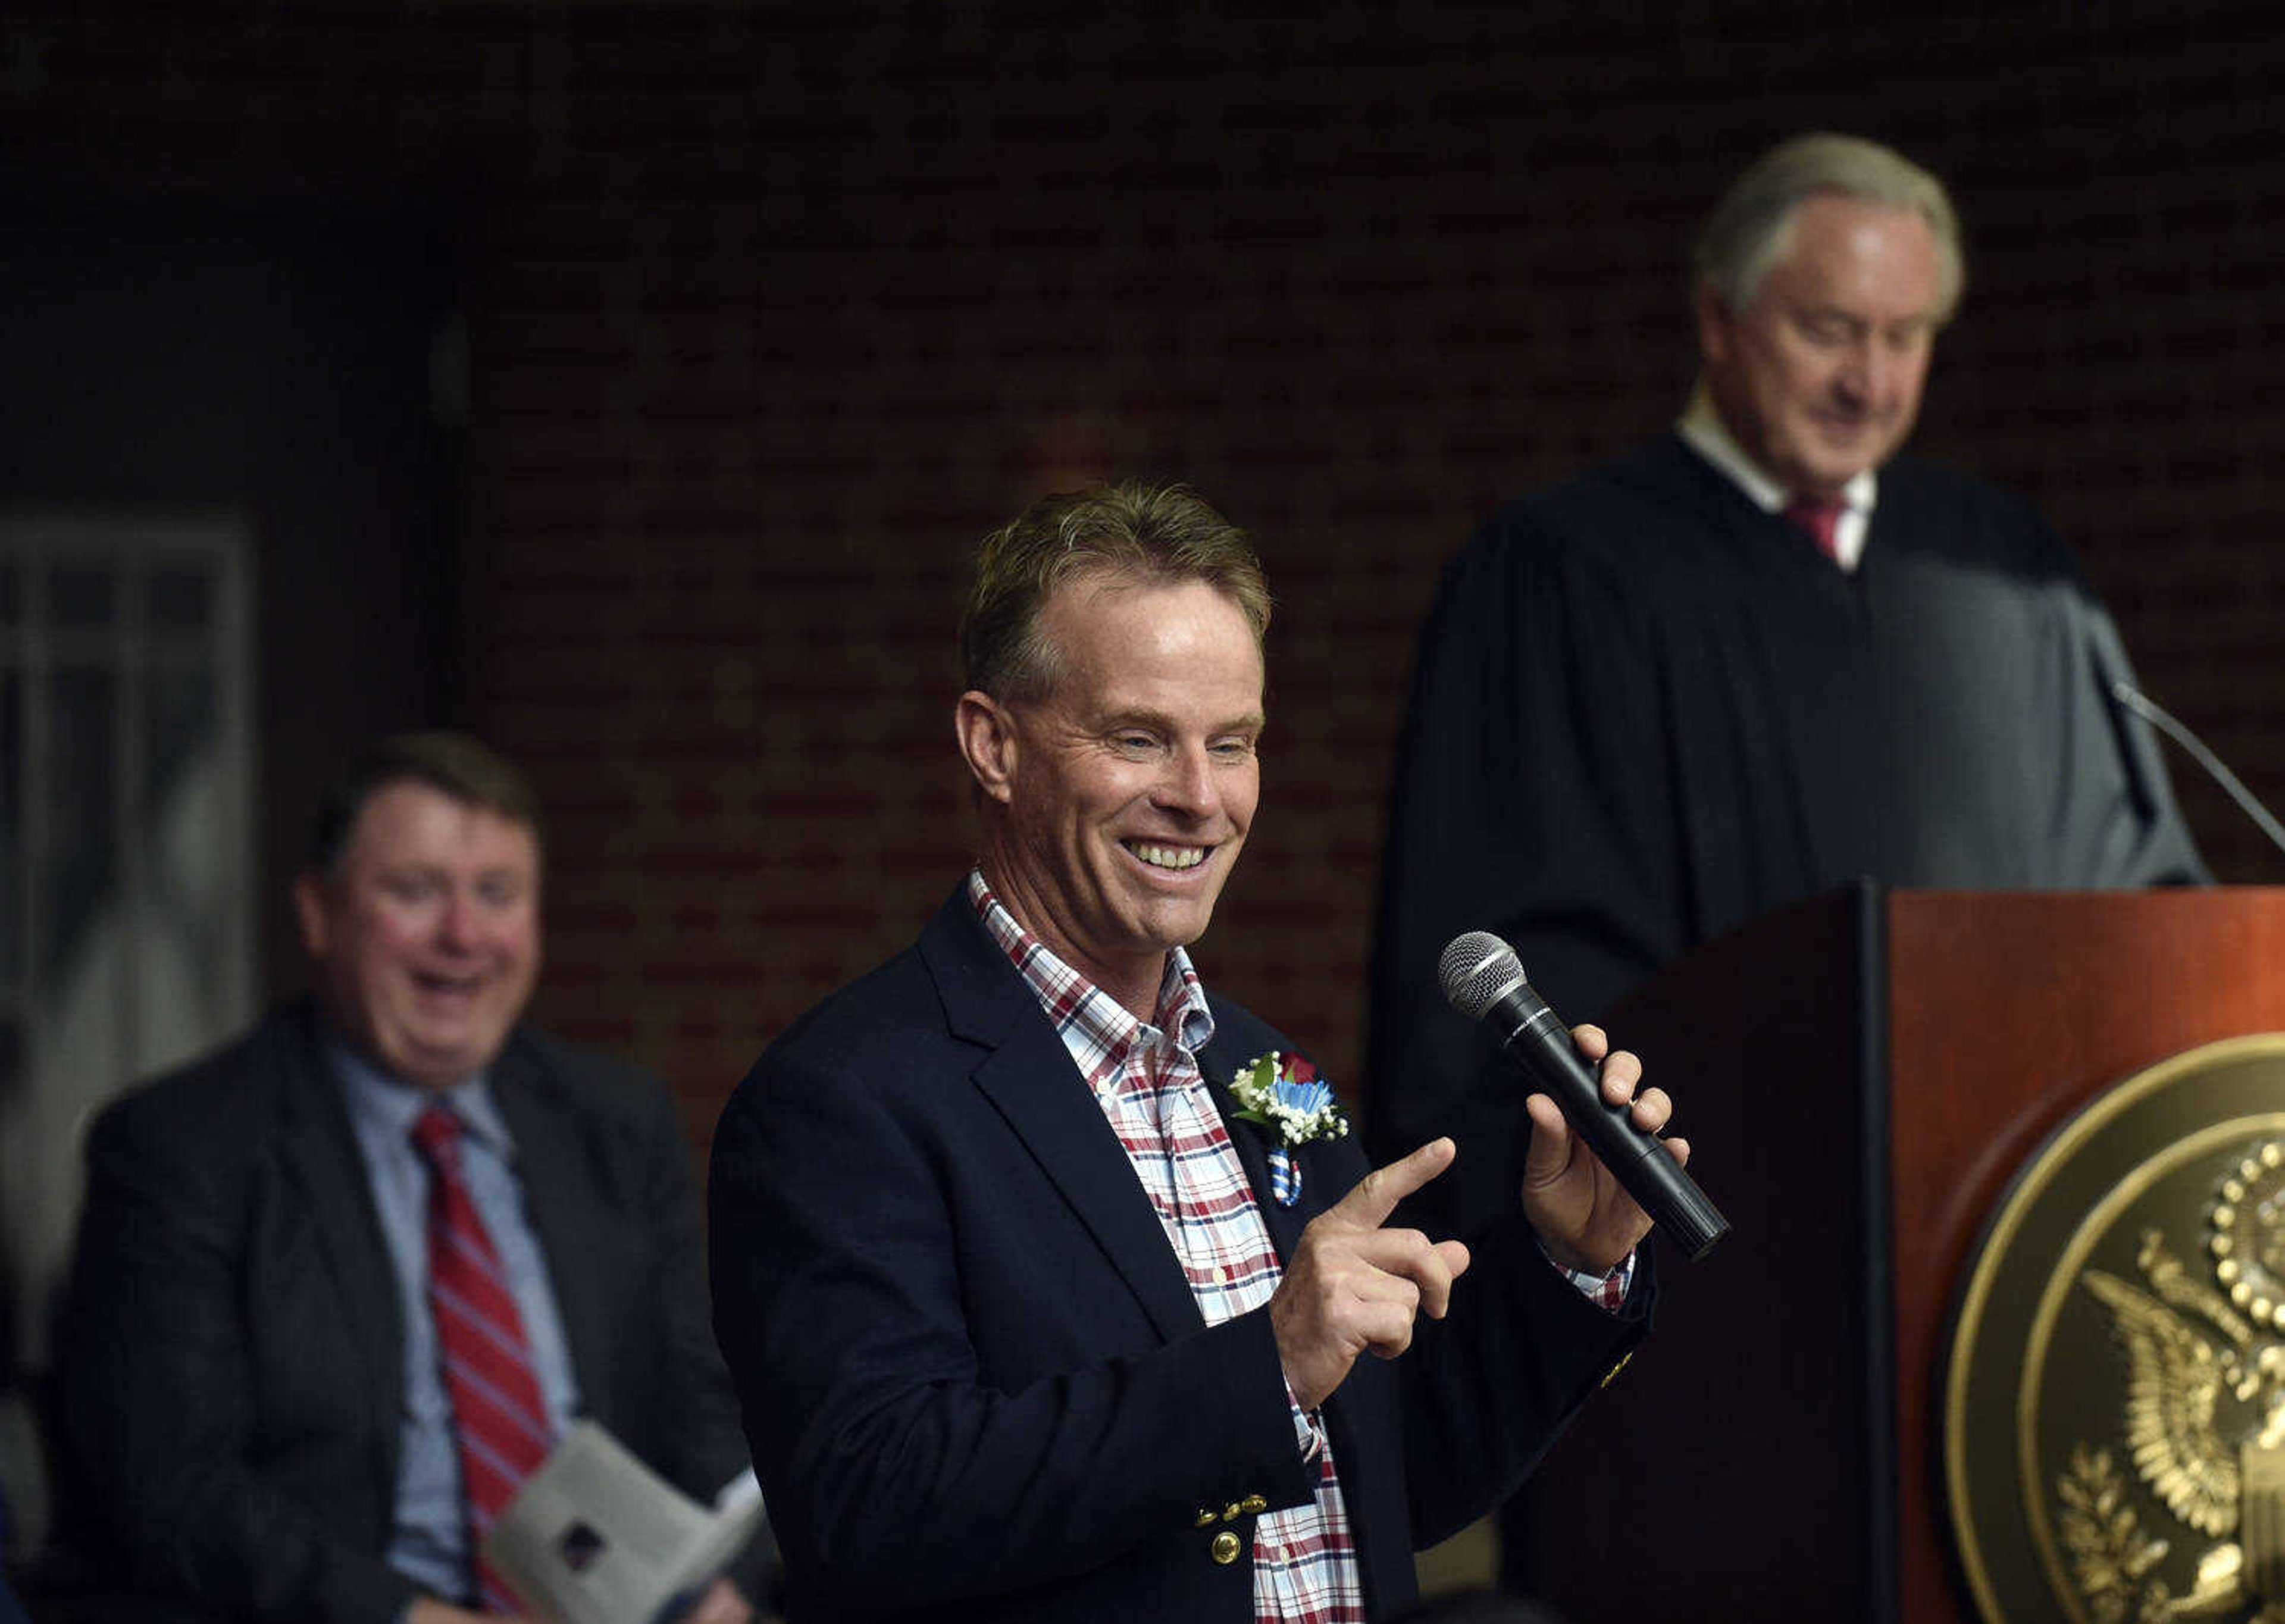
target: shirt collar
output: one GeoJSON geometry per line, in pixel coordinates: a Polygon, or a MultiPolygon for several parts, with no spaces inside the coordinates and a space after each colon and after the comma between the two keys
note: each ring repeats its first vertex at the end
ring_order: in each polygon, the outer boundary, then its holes
{"type": "Polygon", "coordinates": [[[978,868],[968,878],[967,895],[985,926],[1077,1056],[1084,1044],[1118,1058],[1146,1037],[1168,1033],[1194,1056],[1212,1040],[1214,1025],[1201,981],[1183,947],[1175,945],[1168,953],[1156,1002],[1154,1022],[1146,1024],[1030,934],[993,891],[978,868]]]}
{"type": "MultiPolygon", "coordinates": [[[[1776,515],[1786,506],[1790,493],[1749,458],[1723,421],[1702,377],[1694,388],[1675,431],[1698,453],[1726,476],[1764,512],[1776,515]]],[[[1841,498],[1850,512],[1869,518],[1877,500],[1877,473],[1868,468],[1851,478],[1842,489],[1841,498]]]]}
{"type": "Polygon", "coordinates": [[[423,1088],[394,1076],[337,1036],[328,1035],[325,1048],[345,1096],[353,1123],[393,1142],[407,1139],[415,1120],[428,1105],[441,1100],[451,1108],[467,1134],[504,1161],[513,1158],[514,1141],[491,1093],[488,1074],[482,1071],[441,1093],[423,1088]]]}

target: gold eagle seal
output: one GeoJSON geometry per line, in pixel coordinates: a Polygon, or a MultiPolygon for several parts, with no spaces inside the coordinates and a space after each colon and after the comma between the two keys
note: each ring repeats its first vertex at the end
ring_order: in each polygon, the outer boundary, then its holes
{"type": "Polygon", "coordinates": [[[1989,1624],[2163,1624],[2175,1620],[2285,1624],[2285,1035],[2211,1044],[2139,1073],[2090,1102],[2023,1167],[1991,1221],[1962,1291],[1945,1368],[1943,1476],[1960,1565],[1989,1624]]]}

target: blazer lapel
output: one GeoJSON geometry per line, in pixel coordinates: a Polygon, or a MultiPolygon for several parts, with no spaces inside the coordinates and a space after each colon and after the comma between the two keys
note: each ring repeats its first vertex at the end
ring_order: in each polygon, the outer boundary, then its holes
{"type": "Polygon", "coordinates": [[[597,1249],[585,1242],[599,1216],[582,1194],[596,1189],[593,1178],[581,1176],[581,1160],[585,1154],[575,1114],[551,1105],[551,1083],[523,1042],[513,1035],[491,1069],[491,1094],[514,1142],[517,1179],[532,1229],[546,1265],[583,1411],[593,1411],[600,1400],[601,1361],[609,1342],[606,1328],[613,1306],[609,1283],[593,1269],[565,1267],[566,1260],[592,1257],[597,1249]]]}
{"type": "Polygon", "coordinates": [[[380,1447],[375,1469],[389,1496],[395,1493],[404,1390],[404,1331],[395,1271],[373,1202],[369,1176],[312,1014],[306,1009],[289,1019],[279,1062],[282,1157],[301,1196],[361,1360],[367,1431],[380,1447]]]}
{"type": "Polygon", "coordinates": [[[972,1073],[974,1084],[1019,1139],[1093,1236],[1161,1335],[1170,1339],[1198,1331],[1204,1322],[1179,1263],[1122,1148],[1044,1012],[975,916],[962,890],[957,892],[922,937],[921,953],[937,983],[953,1035],[985,1050],[972,1073]]]}
{"type": "Polygon", "coordinates": [[[1290,1259],[1307,1216],[1317,1209],[1321,1194],[1305,1175],[1300,1200],[1293,1207],[1281,1204],[1275,1198],[1268,1170],[1267,1141],[1255,1124],[1238,1119],[1238,1104],[1229,1087],[1229,1079],[1244,1060],[1229,1054],[1218,1036],[1197,1057],[1227,1133],[1235,1146],[1282,1267],[1290,1259]]]}

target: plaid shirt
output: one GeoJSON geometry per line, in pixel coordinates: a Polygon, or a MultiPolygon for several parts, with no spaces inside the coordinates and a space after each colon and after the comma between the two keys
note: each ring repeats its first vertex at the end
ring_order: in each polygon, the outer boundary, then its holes
{"type": "MultiPolygon", "coordinates": [[[[1257,1202],[1194,1056],[1213,1036],[1213,1022],[1198,977],[1182,949],[1170,953],[1153,1023],[1146,1024],[1030,937],[993,894],[979,872],[971,872],[967,893],[985,926],[1046,1011],[1118,1136],[1182,1267],[1206,1324],[1218,1324],[1267,1304],[1283,1276],[1257,1202]]],[[[1329,1440],[1296,1406],[1296,1449],[1320,1463],[1313,1502],[1260,1516],[1255,1521],[1252,1572],[1255,1615],[1260,1624],[1362,1624],[1365,1615],[1354,1545],[1329,1440]]]]}

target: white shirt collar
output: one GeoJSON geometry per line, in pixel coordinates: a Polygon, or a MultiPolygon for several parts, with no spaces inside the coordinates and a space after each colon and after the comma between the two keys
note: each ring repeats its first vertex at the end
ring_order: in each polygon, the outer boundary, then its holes
{"type": "MultiPolygon", "coordinates": [[[[1724,425],[1702,377],[1694,388],[1675,430],[1684,442],[1727,477],[1764,512],[1776,515],[1786,506],[1790,493],[1748,457],[1724,425]]],[[[1861,558],[1869,522],[1878,495],[1877,472],[1867,468],[1851,478],[1841,490],[1845,510],[1835,533],[1841,568],[1853,572],[1861,558]]]]}

